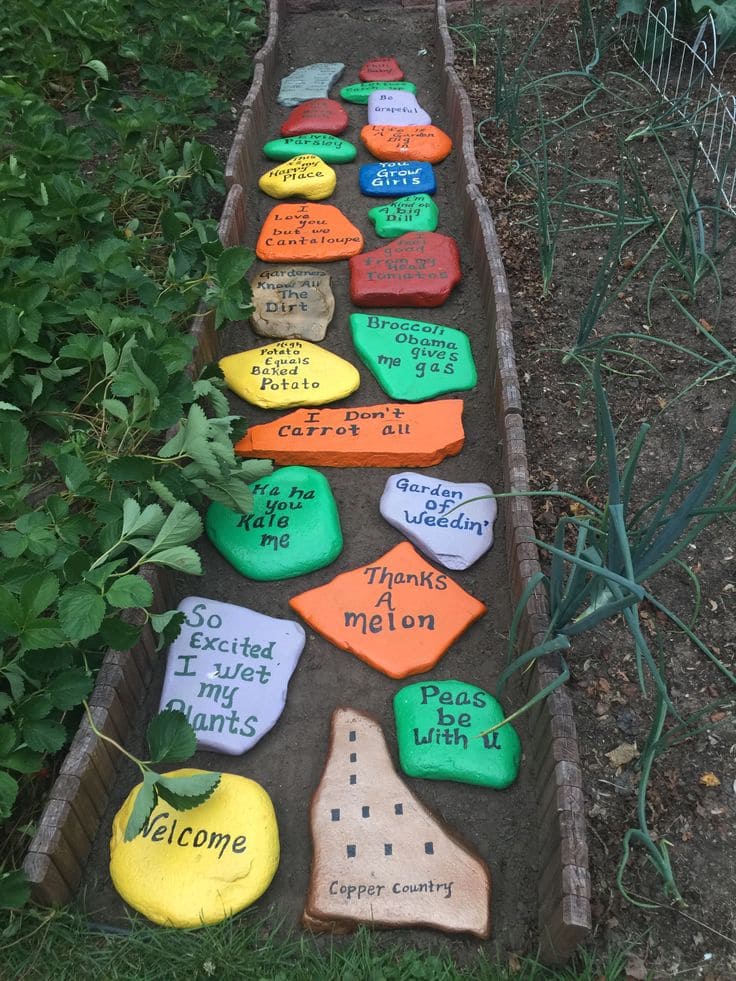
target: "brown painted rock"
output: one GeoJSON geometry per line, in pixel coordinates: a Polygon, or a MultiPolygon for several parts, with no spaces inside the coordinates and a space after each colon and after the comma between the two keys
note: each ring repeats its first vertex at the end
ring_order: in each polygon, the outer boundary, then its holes
{"type": "Polygon", "coordinates": [[[359,72],[359,79],[364,82],[377,81],[399,81],[403,80],[405,76],[403,71],[394,57],[380,57],[382,58],[371,59],[362,66],[359,72]]]}
{"type": "Polygon", "coordinates": [[[444,572],[439,572],[422,557],[409,542],[404,541],[371,563],[340,575],[328,583],[295,596],[288,603],[311,626],[338,648],[350,652],[377,670],[393,678],[402,678],[432,669],[448,649],[468,627],[487,612],[485,605],[466,592],[444,572]]]}
{"type": "Polygon", "coordinates": [[[256,246],[256,255],[264,262],[299,262],[330,261],[347,258],[360,252],[363,247],[363,235],[338,208],[332,205],[308,203],[275,205],[264,222],[256,246]]]}
{"type": "Polygon", "coordinates": [[[370,153],[382,162],[409,160],[437,163],[445,159],[452,150],[452,139],[437,126],[410,126],[366,125],[361,130],[361,139],[370,153]]]}
{"type": "Polygon", "coordinates": [[[263,336],[281,339],[294,338],[311,341],[322,341],[334,312],[335,302],[328,273],[325,269],[306,266],[284,266],[269,266],[251,281],[252,299],[254,310],[251,316],[251,323],[256,333],[263,336]]]}
{"type": "Polygon", "coordinates": [[[465,439],[462,423],[462,399],[449,399],[430,402],[403,405],[388,403],[350,408],[297,410],[273,422],[250,427],[244,437],[235,444],[235,452],[242,456],[271,459],[280,464],[299,464],[323,467],[428,467],[460,452],[465,439]]]}
{"type": "Polygon", "coordinates": [[[326,98],[307,100],[295,107],[281,127],[280,132],[283,137],[291,137],[314,133],[320,133],[337,136],[348,127],[348,116],[342,105],[334,100],[326,98]]]}
{"type": "Polygon", "coordinates": [[[350,260],[350,293],[353,304],[363,307],[435,307],[444,303],[461,278],[460,259],[458,249],[454,239],[436,232],[416,232],[402,235],[392,242],[377,249],[354,257],[350,260]]]}
{"type": "Polygon", "coordinates": [[[323,775],[312,800],[310,818],[313,849],[313,860],[303,924],[313,931],[347,932],[361,923],[382,927],[428,927],[454,933],[468,933],[483,939],[490,935],[491,876],[485,862],[415,797],[394,770],[381,727],[376,719],[351,708],[339,708],[333,713],[329,753],[323,775]]]}

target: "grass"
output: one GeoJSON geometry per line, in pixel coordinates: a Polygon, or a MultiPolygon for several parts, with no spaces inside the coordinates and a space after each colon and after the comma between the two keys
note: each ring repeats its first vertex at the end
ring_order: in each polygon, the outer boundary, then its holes
{"type": "Polygon", "coordinates": [[[132,922],[129,929],[118,928],[113,932],[91,925],[81,914],[68,910],[46,911],[28,910],[9,921],[0,937],[1,976],[26,981],[83,981],[88,978],[103,978],[107,981],[197,981],[215,976],[219,981],[457,981],[591,981],[605,977],[607,981],[624,980],[627,951],[621,949],[600,957],[585,951],[568,968],[548,969],[535,958],[510,955],[501,960],[481,952],[472,954],[463,965],[456,963],[456,950],[448,944],[425,949],[397,944],[395,937],[361,928],[352,938],[316,938],[304,933],[287,933],[263,916],[250,913],[198,931],[155,928],[141,921],[132,922]]]}

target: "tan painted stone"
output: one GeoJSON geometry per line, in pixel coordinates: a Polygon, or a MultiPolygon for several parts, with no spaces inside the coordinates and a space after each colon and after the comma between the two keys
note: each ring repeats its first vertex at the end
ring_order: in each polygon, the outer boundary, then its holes
{"type": "Polygon", "coordinates": [[[484,939],[490,934],[491,875],[482,859],[462,842],[411,793],[394,769],[380,725],[374,718],[351,708],[339,708],[333,715],[330,747],[326,766],[311,804],[313,862],[303,924],[313,931],[345,932],[361,923],[391,928],[424,926],[455,933],[468,933],[484,939]]]}
{"type": "Polygon", "coordinates": [[[336,185],[336,172],[315,154],[301,154],[273,168],[261,176],[258,183],[260,190],[272,198],[281,199],[291,197],[299,197],[314,201],[323,200],[332,194],[336,185]]]}
{"type": "Polygon", "coordinates": [[[279,265],[270,267],[259,273],[251,282],[254,311],[251,317],[251,323],[255,332],[262,336],[282,339],[295,338],[311,341],[323,340],[334,313],[335,302],[328,273],[325,269],[306,266],[279,265]]]}

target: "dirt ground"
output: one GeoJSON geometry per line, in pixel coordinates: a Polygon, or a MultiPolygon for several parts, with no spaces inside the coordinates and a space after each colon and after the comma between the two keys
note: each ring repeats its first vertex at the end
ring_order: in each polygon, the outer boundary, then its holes
{"type": "MultiPolygon", "coordinates": [[[[626,941],[657,977],[736,977],[736,734],[733,687],[653,608],[643,610],[644,626],[653,642],[660,630],[672,699],[685,716],[709,705],[701,721],[709,728],[668,749],[654,764],[646,812],[655,841],[668,841],[675,877],[687,906],[671,909],[641,851],[634,851],[623,881],[634,898],[652,900],[657,908],[646,912],[625,902],[615,885],[625,830],[636,826],[636,792],[639,780],[636,758],[618,766],[606,755],[625,742],[641,750],[651,723],[653,704],[638,688],[631,638],[618,621],[576,641],[569,659],[584,773],[593,884],[594,944],[626,941]]],[[[594,465],[596,458],[591,391],[579,366],[562,363],[562,354],[570,347],[610,237],[610,229],[579,228],[594,222],[590,212],[568,210],[559,236],[550,293],[543,297],[534,213],[535,197],[522,175],[529,162],[495,118],[496,69],[501,25],[506,24],[505,75],[508,81],[546,19],[542,36],[527,59],[524,80],[580,68],[576,47],[577,5],[486,5],[480,33],[468,34],[469,14],[453,17],[460,70],[478,122],[476,149],[509,276],[532,482],[536,489],[562,489],[601,504],[606,487],[594,465]],[[480,38],[474,63],[471,39],[480,38]]],[[[733,374],[695,385],[683,398],[675,398],[698,377],[693,359],[663,345],[623,341],[605,381],[621,448],[629,446],[643,420],[653,423],[635,488],[638,504],[661,492],[675,467],[682,437],[685,474],[703,465],[716,445],[736,393],[733,374]]],[[[593,73],[607,91],[569,119],[566,131],[551,147],[552,191],[560,192],[563,165],[581,177],[578,187],[569,187],[569,202],[616,209],[615,193],[594,182],[618,177],[619,142],[636,129],[655,96],[625,51],[614,42],[593,73]]],[[[683,557],[692,577],[680,568],[659,575],[652,585],[654,594],[689,622],[694,603],[693,576],[698,580],[702,598],[694,629],[732,671],[736,658],[735,525],[722,520],[691,545],[683,557]]],[[[647,291],[658,264],[651,262],[627,285],[619,277],[619,296],[596,328],[599,333],[640,330],[706,352],[709,346],[658,288],[647,311],[647,291]]],[[[696,319],[733,352],[735,262],[724,246],[734,235],[734,218],[724,218],[717,255],[724,299],[719,306],[714,278],[704,281],[695,301],[684,301],[696,319]]],[[[649,191],[667,217],[676,205],[672,176],[655,139],[626,142],[649,191]]],[[[542,106],[546,121],[570,111],[592,89],[589,81],[579,77],[559,79],[543,90],[542,106]]],[[[558,518],[569,511],[566,501],[551,497],[534,501],[538,537],[551,541],[558,518]]],[[[659,134],[671,158],[688,168],[692,149],[690,138],[673,124],[659,134]]],[[[712,182],[700,166],[695,184],[702,203],[716,203],[712,182]]],[[[644,252],[643,240],[634,240],[623,256],[623,275],[644,252]]],[[[538,130],[530,127],[522,144],[538,161],[538,130]]],[[[539,109],[531,95],[520,103],[527,125],[539,109]]],[[[725,64],[725,83],[733,91],[733,56],[725,64]]]]}
{"type": "MultiPolygon", "coordinates": [[[[391,697],[402,684],[386,677],[308,631],[307,645],[290,686],[287,708],[276,728],[242,758],[199,753],[193,765],[244,774],[262,783],[273,799],[281,830],[282,860],[275,881],[261,902],[289,927],[297,926],[307,888],[310,862],[308,807],[325,761],[331,713],[336,706],[346,705],[371,712],[380,719],[390,747],[396,751],[391,697]]],[[[533,950],[536,918],[535,817],[529,765],[524,761],[517,785],[501,793],[461,784],[407,780],[413,791],[487,860],[493,877],[493,933],[490,943],[503,951],[533,950]]],[[[354,83],[363,60],[385,54],[396,54],[408,78],[416,83],[419,101],[440,127],[444,123],[439,91],[440,67],[433,45],[433,16],[427,12],[360,11],[351,4],[342,10],[294,16],[282,33],[278,75],[318,61],[344,61],[346,68],[339,85],[354,83]]],[[[275,616],[293,618],[288,597],[328,581],[335,575],[377,558],[402,538],[380,518],[377,505],[389,470],[325,470],[339,506],[345,541],[344,553],[328,568],[287,582],[256,583],[239,576],[206,541],[202,543],[205,571],[203,579],[181,577],[179,595],[198,595],[244,605],[275,616]]],[[[465,395],[465,445],[462,453],[432,469],[432,474],[454,480],[500,482],[500,451],[490,406],[488,338],[484,332],[477,280],[468,262],[454,190],[456,180],[452,156],[437,168],[440,232],[456,237],[462,257],[463,282],[443,307],[430,311],[405,309],[407,315],[463,329],[470,335],[480,381],[475,389],[465,395]]],[[[510,596],[504,559],[503,520],[499,520],[495,547],[471,569],[453,576],[464,588],[487,604],[489,612],[453,646],[430,677],[461,679],[492,690],[505,656],[505,639],[510,617],[510,596]]],[[[82,902],[92,918],[107,923],[122,923],[127,912],[113,890],[107,871],[109,822],[136,778],[130,769],[123,771],[89,864],[82,902]]],[[[364,232],[367,250],[381,245],[366,214],[375,201],[359,195],[357,165],[373,161],[359,142],[359,130],[366,120],[366,107],[346,104],[351,126],[343,136],[359,146],[357,163],[337,167],[338,186],[331,200],[364,232]]],[[[349,336],[347,262],[330,265],[337,308],[324,347],[358,364],[362,380],[360,389],[341,405],[360,405],[386,401],[375,380],[358,361],[349,336]]],[[[233,353],[260,343],[248,324],[238,324],[223,336],[223,353],[233,353]]],[[[274,202],[256,191],[249,215],[249,245],[254,245],[259,227],[274,202]]],[[[235,398],[232,407],[253,425],[274,417],[235,398]]],[[[289,111],[273,105],[266,129],[271,139],[289,111]]],[[[159,677],[145,709],[150,716],[158,709],[159,677]]],[[[450,940],[459,959],[478,944],[450,940]]],[[[432,943],[437,934],[406,934],[416,943],[432,943]]],[[[264,159],[261,173],[273,166],[264,159]]],[[[229,144],[224,132],[217,143],[229,144]]]]}

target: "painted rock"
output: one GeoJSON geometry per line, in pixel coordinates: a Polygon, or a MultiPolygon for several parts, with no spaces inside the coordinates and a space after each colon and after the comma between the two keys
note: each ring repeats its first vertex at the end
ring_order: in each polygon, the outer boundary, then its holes
{"type": "Polygon", "coordinates": [[[334,409],[299,410],[270,423],[250,427],[244,437],[234,445],[235,452],[242,456],[272,459],[279,464],[300,464],[327,467],[429,467],[461,451],[465,439],[462,423],[463,402],[457,398],[411,405],[388,404],[334,409]]]}
{"type": "Polygon", "coordinates": [[[343,100],[355,104],[367,105],[370,94],[377,91],[404,91],[416,94],[416,84],[405,81],[394,81],[388,82],[374,81],[372,82],[364,82],[347,86],[340,90],[340,95],[343,100]]]}
{"type": "Polygon", "coordinates": [[[313,860],[303,925],[316,932],[353,930],[360,923],[383,927],[428,927],[487,938],[490,930],[491,879],[486,865],[476,853],[460,841],[440,818],[434,816],[412,793],[394,769],[379,721],[354,709],[340,708],[333,713],[329,752],[321,780],[312,799],[310,813],[313,860]]]}
{"type": "Polygon", "coordinates": [[[408,542],[402,542],[370,564],[339,575],[329,583],[293,597],[289,602],[293,609],[314,629],[339,648],[354,654],[372,667],[393,678],[402,678],[432,669],[447,650],[469,626],[486,612],[485,605],[466,592],[444,573],[439,572],[425,561],[408,542]]]}
{"type": "Polygon", "coordinates": [[[474,784],[500,790],[512,784],[518,775],[521,757],[521,744],[516,731],[508,724],[491,733],[481,734],[505,718],[499,702],[487,692],[471,684],[451,680],[416,683],[403,688],[393,697],[401,769],[409,776],[474,784]]]}
{"type": "MultiPolygon", "coordinates": [[[[137,787],[132,791],[114,819],[110,844],[110,874],[115,887],[125,902],[157,924],[185,928],[194,928],[219,922],[252,905],[268,888],[278,868],[280,848],[277,822],[271,799],[263,788],[253,780],[233,774],[224,774],[212,796],[198,807],[181,813],[160,799],[139,836],[128,842],[124,841],[124,830],[133,807],[137,787]]],[[[204,771],[184,769],[167,773],[169,777],[193,775],[204,771]]]]}
{"type": "Polygon", "coordinates": [[[427,126],[431,124],[431,117],[418,103],[415,95],[407,92],[379,90],[370,95],[368,103],[368,125],[405,126],[427,126]]]}
{"type": "Polygon", "coordinates": [[[368,213],[369,219],[373,222],[377,234],[384,238],[394,238],[412,231],[435,231],[438,225],[439,211],[436,204],[428,194],[420,193],[402,197],[389,204],[372,208],[368,213]]]}
{"type": "Polygon", "coordinates": [[[360,252],[363,247],[363,235],[338,208],[331,205],[307,203],[275,205],[264,222],[256,246],[256,254],[262,261],[275,262],[295,262],[330,261],[347,258],[360,252]]]}
{"type": "Polygon", "coordinates": [[[258,183],[259,188],[271,197],[279,199],[295,196],[314,201],[325,199],[333,193],[336,185],[336,172],[317,156],[310,154],[303,154],[282,163],[261,176],[258,183]]]}
{"type": "Polygon", "coordinates": [[[386,393],[392,398],[416,402],[427,400],[448,392],[471,389],[477,384],[477,375],[468,337],[463,331],[439,325],[380,315],[351,314],[350,323],[354,344],[361,358],[386,393]]]}
{"type": "Polygon", "coordinates": [[[461,278],[460,258],[454,239],[435,232],[416,232],[401,236],[392,242],[373,251],[350,258],[350,293],[352,301],[356,306],[369,307],[435,307],[444,303],[461,278]]]}
{"type": "Polygon", "coordinates": [[[337,506],[327,479],[318,471],[303,467],[293,466],[280,469],[270,476],[250,485],[254,498],[253,513],[241,514],[218,502],[211,502],[206,514],[205,527],[209,539],[234,568],[251,579],[265,581],[292,578],[321,568],[331,563],[342,552],[343,542],[337,506]]]}
{"type": "Polygon", "coordinates": [[[404,472],[389,476],[380,503],[380,512],[386,521],[400,531],[427,557],[450,569],[463,570],[469,567],[488,551],[493,543],[493,525],[498,510],[490,486],[485,483],[457,483],[417,473],[404,472]]]}
{"type": "Polygon", "coordinates": [[[363,65],[359,71],[359,78],[362,82],[381,81],[401,81],[404,77],[404,73],[394,57],[383,57],[370,60],[363,65]]]}
{"type": "Polygon", "coordinates": [[[293,108],[289,116],[280,128],[281,136],[286,137],[293,137],[311,133],[321,133],[331,135],[339,135],[347,128],[349,120],[346,112],[340,103],[326,98],[309,100],[293,108]]]}
{"type": "Polygon", "coordinates": [[[286,409],[304,405],[322,405],[346,397],[359,387],[360,377],[353,365],[334,354],[308,341],[294,339],[281,341],[222,358],[219,364],[229,388],[250,403],[265,409],[286,409]]]}
{"type": "Polygon", "coordinates": [[[408,161],[404,162],[392,162],[362,165],[359,169],[359,186],[362,193],[367,196],[382,197],[393,197],[400,194],[405,195],[432,194],[436,191],[436,181],[432,165],[425,162],[408,161]]]}
{"type": "Polygon", "coordinates": [[[284,161],[303,154],[314,154],[326,163],[333,164],[349,163],[356,158],[357,151],[354,145],[336,136],[322,133],[310,133],[297,136],[277,139],[267,142],[262,149],[266,158],[284,161]]]}
{"type": "Polygon", "coordinates": [[[182,711],[196,732],[198,748],[239,756],[248,750],[273,728],[283,712],[289,683],[305,644],[305,633],[297,622],[266,616],[246,608],[199,597],[187,597],[176,608],[187,616],[179,634],[168,650],[160,708],[182,711]]]}
{"type": "Polygon", "coordinates": [[[373,156],[382,161],[417,160],[438,163],[445,159],[452,150],[452,139],[436,126],[406,126],[368,125],[363,127],[360,134],[365,147],[373,156]]]}
{"type": "Polygon", "coordinates": [[[250,321],[257,334],[274,338],[298,338],[311,341],[321,341],[325,336],[327,328],[333,317],[335,302],[331,287],[329,274],[325,269],[306,266],[271,266],[261,272],[251,281],[252,299],[254,310],[250,321]]]}
{"type": "Polygon", "coordinates": [[[301,67],[282,79],[277,100],[280,105],[288,107],[294,106],[311,99],[327,97],[331,87],[341,75],[345,66],[341,63],[318,63],[301,67]]]}

